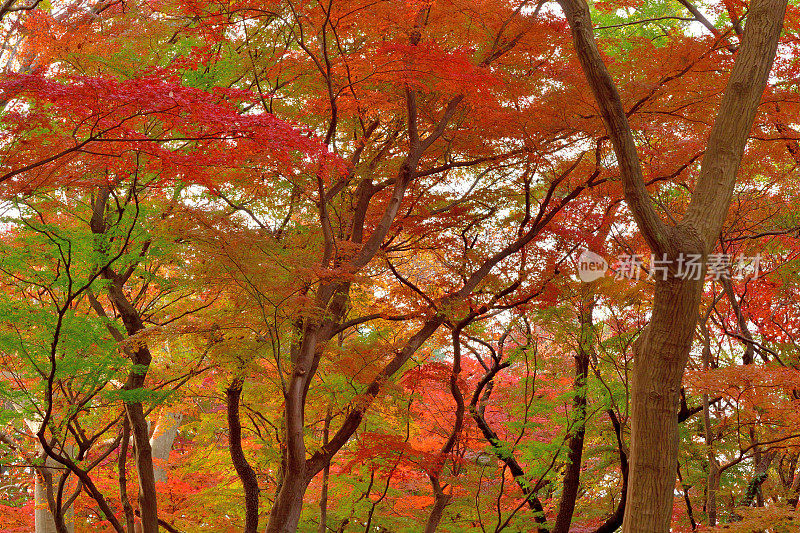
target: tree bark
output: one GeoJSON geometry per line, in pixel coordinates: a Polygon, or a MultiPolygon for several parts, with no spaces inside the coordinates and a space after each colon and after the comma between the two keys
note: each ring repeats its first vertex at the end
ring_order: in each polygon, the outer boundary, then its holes
{"type": "Polygon", "coordinates": [[[702,279],[689,279],[674,267],[690,255],[699,255],[704,261],[717,239],[731,202],[737,173],[748,137],[774,58],[787,4],[787,0],[754,0],[734,66],[709,138],[698,181],[684,217],[677,226],[667,226],[656,212],[646,187],[633,135],[617,89],[605,66],[594,38],[589,8],[585,0],[558,0],[570,24],[577,55],[600,110],[620,168],[626,202],[642,234],[654,254],[671,262],[673,266],[665,279],[656,281],[651,321],[634,347],[631,400],[631,468],[623,533],[668,533],[670,525],[676,471],[678,442],[677,412],[681,380],[693,338],[702,287],[702,279]]]}
{"type": "MultiPolygon", "coordinates": [[[[328,489],[330,473],[330,462],[325,464],[323,469],[322,484],[320,502],[320,516],[319,533],[327,533],[327,515],[328,493],[328,489]]],[[[332,417],[331,407],[329,404],[326,413],[323,430],[323,447],[327,445],[329,440],[330,424],[332,417]]]]}
{"type": "Polygon", "coordinates": [[[683,496],[687,511],[687,515],[689,519],[691,526],[693,532],[697,529],[697,525],[696,521],[694,517],[694,513],[693,509],[689,495],[689,490],[691,487],[685,483],[681,474],[680,465],[678,463],[677,471],[678,479],[681,486],[683,496]]]}
{"type": "Polygon", "coordinates": [[[484,393],[484,389],[489,390],[493,379],[501,370],[510,366],[510,362],[501,362],[499,358],[493,359],[493,364],[480,380],[474,391],[468,407],[469,412],[486,440],[492,447],[493,454],[507,466],[514,480],[520,488],[530,509],[534,512],[534,519],[537,533],[548,533],[547,522],[543,506],[536,493],[538,488],[532,487],[526,482],[524,470],[512,454],[507,453],[502,442],[484,417],[485,402],[488,398],[488,394],[484,393]]]}
{"type": "Polygon", "coordinates": [[[139,493],[138,500],[141,516],[143,533],[158,533],[157,497],[155,489],[155,480],[151,450],[146,419],[140,402],[126,403],[126,412],[132,430],[134,445],[135,461],[139,483],[139,493]]]}
{"type": "Polygon", "coordinates": [[[789,495],[787,499],[787,503],[794,509],[800,507],[800,471],[795,472],[793,480],[789,489],[789,495]]]}
{"type": "Polygon", "coordinates": [[[303,499],[310,480],[307,476],[304,464],[292,472],[288,470],[271,511],[266,533],[294,533],[297,529],[302,509],[303,499]]]}
{"type": "Polygon", "coordinates": [[[127,533],[134,533],[134,525],[135,521],[133,508],[128,497],[127,488],[127,456],[129,447],[130,435],[130,428],[127,416],[123,420],[122,438],[118,460],[118,481],[120,494],[120,498],[124,513],[127,533]]]}
{"type": "MultiPolygon", "coordinates": [[[[768,477],[768,471],[778,451],[773,450],[766,453],[757,466],[751,479],[748,484],[744,494],[738,504],[741,507],[749,507],[752,503],[761,486],[768,477]]],[[[734,512],[731,521],[734,522],[741,521],[743,518],[734,512]]]]}
{"type": "Polygon", "coordinates": [[[700,297],[701,282],[672,279],[665,283],[657,283],[652,319],[634,350],[635,364],[632,378],[631,407],[631,465],[627,504],[623,529],[625,533],[641,532],[665,533],[669,530],[678,457],[678,425],[677,414],[681,381],[692,340],[700,297]]]}
{"type": "MultiPolygon", "coordinates": [[[[155,487],[155,476],[147,422],[141,401],[125,401],[125,410],[133,437],[135,460],[139,485],[139,508],[143,533],[158,533],[157,497],[155,487]]],[[[133,336],[144,330],[144,323],[139,312],[126,295],[123,287],[135,270],[130,266],[125,274],[120,274],[105,266],[102,272],[102,277],[110,282],[108,286],[108,296],[121,318],[128,336],[133,336]]],[[[136,349],[127,350],[132,362],[132,366],[122,390],[133,391],[143,389],[152,356],[145,341],[137,343],[136,349]]],[[[97,197],[93,203],[93,212],[90,221],[90,228],[94,234],[105,234],[109,228],[106,222],[106,209],[110,191],[106,186],[98,190],[97,197]]],[[[99,250],[102,254],[106,250],[99,250]]],[[[104,314],[100,308],[99,313],[104,314]]]]}
{"type": "Polygon", "coordinates": [[[577,496],[580,484],[580,472],[584,443],[587,412],[587,382],[592,340],[592,313],[594,306],[594,299],[588,285],[581,285],[583,293],[579,311],[579,343],[574,355],[575,375],[573,385],[574,395],[572,409],[572,424],[571,433],[568,443],[568,456],[563,479],[563,486],[557,514],[553,528],[552,533],[568,533],[575,508],[577,496]]]}
{"type": "MultiPolygon", "coordinates": [[[[385,381],[396,373],[446,319],[439,311],[425,320],[418,331],[378,374],[361,396],[359,404],[350,411],[327,445],[307,459],[304,439],[304,412],[306,395],[317,370],[325,346],[333,337],[342,323],[350,287],[348,282],[322,283],[316,290],[314,308],[324,313],[325,319],[309,318],[302,322],[300,340],[291,350],[292,372],[284,391],[285,452],[283,457],[285,478],[277,494],[267,527],[267,533],[292,533],[296,530],[304,493],[311,479],[324,468],[358,428],[367,409],[380,391],[385,381]]],[[[352,258],[344,258],[337,253],[323,183],[319,180],[319,216],[324,242],[321,266],[328,268],[335,266],[350,275],[358,273],[376,257],[390,232],[406,192],[416,178],[422,175],[419,168],[423,155],[442,138],[465,98],[464,94],[455,95],[446,102],[436,122],[422,134],[416,91],[405,86],[408,151],[397,171],[390,195],[369,235],[365,235],[365,219],[373,197],[382,187],[373,186],[369,178],[363,178],[356,191],[358,200],[350,216],[351,225],[346,240],[358,245],[359,251],[352,258]]],[[[549,212],[544,211],[545,203],[531,228],[508,246],[485,261],[468,278],[460,290],[444,298],[441,304],[442,309],[469,296],[496,265],[531,242],[560,209],[591,185],[587,183],[568,194],[549,212]]],[[[512,40],[499,50],[495,50],[478,64],[483,68],[513,49],[518,40],[512,40]]],[[[419,45],[421,37],[421,26],[411,33],[411,46],[419,45]]],[[[428,9],[419,9],[418,26],[424,25],[428,9]]],[[[335,118],[331,119],[328,133],[335,143],[335,118]]],[[[364,139],[377,127],[377,121],[367,128],[364,139]]],[[[361,157],[359,149],[353,155],[353,168],[361,157]]],[[[425,171],[431,173],[440,172],[434,168],[425,171]]]]}
{"type": "Polygon", "coordinates": [[[45,465],[34,469],[34,500],[35,504],[34,521],[35,533],[74,533],[74,509],[71,505],[67,510],[60,509],[54,495],[53,473],[57,471],[52,468],[57,463],[45,455],[45,465]]]}
{"type": "Polygon", "coordinates": [[[627,501],[627,492],[629,473],[628,453],[625,448],[623,440],[622,430],[622,426],[616,414],[613,409],[608,409],[607,412],[612,423],[616,437],[620,462],[620,468],[622,479],[621,497],[615,512],[599,527],[593,533],[613,533],[617,531],[622,524],[627,501]]]}
{"type": "Polygon", "coordinates": [[[226,391],[227,420],[229,431],[229,451],[233,465],[243,485],[245,498],[245,522],[244,533],[254,533],[258,532],[259,508],[259,490],[257,478],[244,453],[242,447],[241,425],[239,411],[240,401],[243,384],[243,380],[237,378],[226,391]]]}
{"type": "MultiPolygon", "coordinates": [[[[706,485],[705,503],[704,507],[708,518],[708,525],[714,527],[717,522],[717,494],[719,490],[721,472],[719,463],[716,457],[714,446],[714,431],[712,427],[709,396],[706,392],[702,397],[703,426],[704,438],[707,451],[708,471],[706,485]]],[[[710,334],[705,323],[701,323],[700,327],[703,344],[702,357],[703,370],[708,371],[711,367],[711,355],[710,334]]]]}
{"type": "Polygon", "coordinates": [[[154,464],[154,475],[156,482],[162,482],[167,481],[167,463],[183,417],[182,413],[169,411],[162,411],[155,425],[150,441],[154,464]]]}
{"type": "Polygon", "coordinates": [[[438,479],[431,478],[434,494],[434,504],[429,514],[424,531],[424,533],[435,533],[441,520],[445,509],[452,499],[451,495],[444,493],[443,489],[439,483],[438,479]]]}
{"type": "Polygon", "coordinates": [[[464,399],[458,384],[461,368],[461,342],[460,337],[461,329],[471,320],[471,316],[454,327],[452,332],[453,360],[452,370],[449,380],[451,394],[456,404],[455,418],[453,427],[448,438],[439,451],[437,469],[428,474],[434,494],[434,505],[429,515],[425,529],[425,533],[434,533],[438,527],[446,507],[450,503],[452,496],[445,493],[440,481],[440,476],[448,456],[454,448],[463,427],[465,408],[464,399]]]}

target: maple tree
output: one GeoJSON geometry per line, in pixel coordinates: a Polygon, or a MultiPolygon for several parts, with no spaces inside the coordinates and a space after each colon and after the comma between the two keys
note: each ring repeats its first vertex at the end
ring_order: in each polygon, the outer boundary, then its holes
{"type": "Polygon", "coordinates": [[[791,530],[800,493],[796,167],[800,159],[796,51],[800,8],[788,1],[407,1],[77,1],[8,0],[2,4],[0,191],[3,211],[0,245],[0,528],[4,531],[269,531],[452,531],[625,532],[791,530]],[[601,254],[613,269],[600,279],[576,280],[583,249],[601,254]],[[759,258],[743,276],[705,266],[719,256],[759,258]],[[698,279],[681,278],[679,256],[701,256],[698,279]],[[645,257],[639,265],[612,264],[614,255],[645,257]]]}

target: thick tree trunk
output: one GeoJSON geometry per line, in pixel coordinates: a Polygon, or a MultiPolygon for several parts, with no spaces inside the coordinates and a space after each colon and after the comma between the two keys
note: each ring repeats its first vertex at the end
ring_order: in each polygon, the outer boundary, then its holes
{"type": "MultiPolygon", "coordinates": [[[[53,478],[58,472],[58,462],[48,455],[44,448],[40,444],[37,458],[44,459],[44,464],[33,469],[34,479],[34,521],[35,533],[74,533],[74,508],[71,504],[66,510],[59,509],[67,506],[58,501],[56,483],[53,478]]],[[[26,418],[25,423],[33,433],[38,433],[42,423],[26,418]]],[[[16,443],[3,434],[4,439],[0,440],[14,449],[18,449],[16,443]]],[[[26,457],[27,461],[35,462],[34,456],[26,457]]],[[[68,446],[69,454],[74,450],[73,446],[68,446]]],[[[12,404],[14,409],[19,411],[20,407],[12,404]]],[[[60,452],[66,454],[67,449],[60,452]]]]}
{"type": "Polygon", "coordinates": [[[258,482],[254,471],[248,462],[242,448],[241,425],[239,415],[239,409],[243,380],[237,380],[226,390],[227,418],[229,433],[229,451],[233,465],[243,485],[245,498],[245,522],[244,533],[256,533],[258,529],[259,509],[259,491],[258,482]]]}
{"type": "Polygon", "coordinates": [[[755,0],[751,3],[747,25],[705,152],[698,181],[683,220],[676,226],[667,226],[654,207],[646,187],[634,137],[616,85],[607,70],[595,41],[589,7],[586,0],[558,0],[569,21],[577,55],[599,107],[619,165],[626,202],[642,234],[654,254],[671,262],[673,266],[667,279],[656,281],[651,322],[635,347],[631,397],[631,468],[623,533],[665,533],[669,531],[677,461],[677,412],[681,378],[688,357],[696,322],[702,286],[702,280],[682,279],[674,267],[691,254],[698,254],[704,262],[717,240],[732,199],[737,174],[752,124],[772,66],[787,4],[787,0],[755,0]]]}
{"type": "Polygon", "coordinates": [[[669,531],[677,464],[679,391],[694,332],[702,287],[702,281],[672,279],[656,284],[652,320],[634,349],[635,355],[631,392],[631,423],[630,472],[625,518],[622,529],[627,533],[640,532],[664,533],[669,531]]]}
{"type": "Polygon", "coordinates": [[[35,503],[34,520],[35,533],[57,533],[57,528],[48,503],[46,484],[52,485],[52,475],[47,476],[43,470],[46,466],[34,472],[34,499],[35,503]]]}
{"type": "Polygon", "coordinates": [[[306,327],[301,344],[293,355],[294,370],[291,376],[288,388],[284,395],[285,403],[284,414],[286,446],[284,456],[284,465],[283,480],[272,507],[265,533],[294,533],[297,529],[302,509],[303,499],[311,478],[307,473],[306,448],[304,440],[304,417],[305,397],[309,384],[309,374],[313,375],[312,370],[318,346],[318,327],[306,327]]]}
{"type": "Polygon", "coordinates": [[[445,509],[450,502],[452,496],[444,493],[437,479],[432,479],[431,481],[434,491],[434,504],[429,514],[424,533],[435,533],[442,518],[445,509]]]}
{"type": "Polygon", "coordinates": [[[305,466],[300,473],[287,472],[280,490],[271,509],[269,521],[265,533],[294,533],[297,529],[302,509],[303,501],[309,482],[305,475],[305,466]]]}

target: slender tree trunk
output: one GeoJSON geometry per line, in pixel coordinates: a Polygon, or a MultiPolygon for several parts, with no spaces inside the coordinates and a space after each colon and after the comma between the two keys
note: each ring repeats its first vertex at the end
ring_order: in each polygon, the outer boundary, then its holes
{"type": "Polygon", "coordinates": [[[227,417],[229,432],[229,451],[233,465],[243,485],[245,498],[245,522],[244,533],[256,533],[258,529],[259,511],[259,491],[258,482],[254,471],[248,462],[242,448],[241,425],[239,411],[240,401],[243,384],[243,380],[237,378],[226,391],[227,417]]]}
{"type": "MultiPolygon", "coordinates": [[[[327,533],[327,516],[328,490],[330,471],[330,462],[327,462],[323,469],[322,484],[320,502],[320,516],[319,533],[327,533]]],[[[323,430],[323,447],[327,445],[329,440],[330,423],[332,419],[331,407],[329,404],[326,413],[323,430]]]]}
{"type": "MultiPolygon", "coordinates": [[[[768,471],[778,451],[773,450],[766,453],[756,466],[753,476],[748,484],[744,494],[738,504],[741,507],[747,507],[751,505],[762,485],[768,476],[768,471]]],[[[741,521],[742,517],[733,512],[731,522],[741,521]]]]}
{"type": "MultiPolygon", "coordinates": [[[[147,422],[141,401],[130,401],[125,403],[125,410],[133,437],[135,458],[139,485],[139,508],[143,533],[158,533],[157,498],[152,453],[147,422]]],[[[111,268],[105,267],[102,272],[103,278],[109,281],[108,296],[119,314],[129,337],[135,335],[144,329],[144,323],[139,312],[125,293],[124,286],[135,270],[129,267],[125,274],[114,272],[111,268]]],[[[145,342],[139,342],[137,348],[128,351],[133,365],[123,387],[125,391],[135,391],[143,388],[152,358],[149,348],[145,342]]],[[[106,219],[106,209],[110,191],[106,186],[97,190],[97,196],[93,203],[93,211],[89,226],[94,234],[105,234],[108,230],[106,219]]],[[[105,316],[104,310],[95,301],[92,305],[101,316],[105,316]]],[[[119,333],[111,333],[120,341],[119,333]]],[[[103,254],[108,250],[97,250],[103,254]]]]}
{"type": "Polygon", "coordinates": [[[627,501],[627,492],[629,473],[628,453],[624,445],[622,430],[622,426],[613,409],[608,409],[607,412],[612,423],[616,437],[620,462],[620,468],[622,479],[621,497],[617,507],[612,515],[599,527],[593,533],[613,533],[617,531],[622,524],[627,501]]]}
{"type": "Polygon", "coordinates": [[[328,487],[330,471],[330,465],[328,464],[323,468],[322,488],[320,502],[320,516],[319,533],[326,533],[327,529],[327,515],[328,493],[328,487]]]}
{"type": "Polygon", "coordinates": [[[695,531],[697,528],[697,524],[694,517],[694,513],[693,509],[689,495],[689,490],[691,487],[685,483],[681,474],[680,465],[678,463],[677,470],[678,479],[681,486],[683,496],[687,511],[687,515],[690,521],[692,531],[695,531]]]}
{"type": "Polygon", "coordinates": [[[792,508],[798,508],[800,500],[800,469],[794,473],[794,477],[791,485],[789,489],[789,495],[787,501],[792,508]]]}
{"type": "Polygon", "coordinates": [[[719,464],[716,459],[713,446],[713,436],[711,430],[710,419],[708,413],[708,395],[703,394],[704,412],[704,428],[706,444],[708,451],[708,472],[706,482],[705,506],[705,511],[707,515],[708,525],[714,527],[717,523],[717,494],[719,490],[720,480],[720,474],[719,464]]]}
{"type": "MultiPolygon", "coordinates": [[[[736,317],[744,349],[742,360],[743,365],[753,364],[754,360],[754,344],[752,334],[749,329],[746,318],[742,312],[739,300],[734,290],[731,280],[728,276],[722,276],[721,283],[736,317]]],[[[763,361],[768,363],[768,360],[763,361]]]]}
{"type": "MultiPolygon", "coordinates": [[[[717,523],[717,494],[719,490],[721,472],[719,463],[717,460],[714,448],[714,433],[711,421],[709,394],[702,394],[702,404],[704,436],[707,453],[707,462],[708,472],[706,486],[705,510],[708,518],[708,525],[714,527],[717,523]]],[[[705,322],[700,327],[703,343],[702,358],[703,370],[708,371],[711,367],[711,354],[710,335],[705,322]]]]}
{"type": "Polygon", "coordinates": [[[428,320],[406,343],[370,384],[361,397],[362,402],[348,414],[325,448],[317,451],[307,460],[304,438],[304,408],[305,396],[315,363],[318,359],[316,340],[318,333],[314,328],[307,328],[303,341],[294,360],[295,366],[285,397],[285,412],[284,416],[286,448],[283,461],[285,465],[282,483],[275,499],[266,530],[267,533],[295,533],[302,509],[304,495],[313,476],[320,472],[338,450],[345,444],[360,425],[366,411],[380,391],[385,380],[397,373],[426,340],[436,331],[443,321],[443,317],[438,316],[428,320]]]}
{"type": "MultiPolygon", "coordinates": [[[[139,485],[139,494],[138,499],[143,533],[158,533],[157,494],[155,488],[155,477],[148,425],[141,401],[125,402],[125,410],[133,438],[135,463],[139,485]]],[[[134,335],[145,328],[139,314],[125,296],[120,285],[115,279],[108,288],[110,296],[121,315],[128,334],[134,335]]],[[[152,357],[148,347],[143,344],[131,353],[131,359],[133,364],[123,389],[127,391],[135,391],[143,388],[152,357]]]]}
{"type": "Polygon", "coordinates": [[[126,413],[131,426],[134,439],[134,447],[135,459],[139,484],[139,493],[138,500],[141,517],[143,533],[158,533],[157,496],[155,489],[155,480],[151,450],[146,419],[140,402],[126,403],[126,413]]]}
{"type": "Polygon", "coordinates": [[[456,404],[454,424],[446,442],[441,447],[438,454],[438,463],[435,472],[429,473],[429,477],[434,495],[434,505],[429,515],[425,529],[425,533],[434,533],[438,527],[445,509],[452,499],[452,495],[446,494],[440,482],[440,476],[445,464],[457,441],[463,426],[465,410],[465,402],[458,383],[461,370],[461,345],[460,334],[462,329],[473,317],[469,317],[455,326],[452,332],[453,360],[452,370],[449,381],[451,394],[456,404]]]}
{"type": "Polygon", "coordinates": [[[720,473],[717,465],[715,461],[710,461],[708,466],[709,470],[706,482],[705,509],[707,516],[708,525],[712,527],[717,525],[717,495],[719,491],[720,479],[720,473]]]}
{"type": "Polygon", "coordinates": [[[118,481],[120,494],[120,498],[125,518],[126,527],[127,533],[134,533],[134,511],[129,499],[127,491],[127,456],[129,447],[130,435],[130,428],[127,416],[123,420],[123,425],[122,438],[118,460],[118,481]]]}
{"type": "Polygon", "coordinates": [[[534,519],[537,533],[548,533],[547,522],[543,506],[536,493],[539,488],[530,486],[525,480],[525,473],[522,467],[517,461],[513,454],[509,454],[504,445],[485,418],[485,403],[488,399],[492,381],[501,370],[510,366],[510,362],[501,362],[499,358],[493,360],[493,365],[484,375],[474,391],[468,407],[470,413],[487,442],[491,445],[492,453],[507,466],[515,481],[525,497],[529,508],[534,514],[534,519]]]}
{"type": "Polygon", "coordinates": [[[582,295],[579,312],[579,344],[574,355],[575,375],[573,385],[574,395],[572,409],[572,426],[571,433],[568,443],[568,456],[563,479],[562,493],[552,533],[568,533],[575,508],[577,496],[580,484],[580,472],[584,443],[587,412],[587,393],[586,389],[592,340],[592,313],[594,305],[594,300],[588,285],[581,285],[582,295]]]}

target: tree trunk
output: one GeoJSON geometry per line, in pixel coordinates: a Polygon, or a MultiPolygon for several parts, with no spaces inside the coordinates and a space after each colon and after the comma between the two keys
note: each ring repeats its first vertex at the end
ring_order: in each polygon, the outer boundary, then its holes
{"type": "Polygon", "coordinates": [[[154,464],[154,477],[156,482],[162,482],[167,481],[167,471],[166,469],[170,453],[177,435],[183,416],[180,412],[163,411],[154,427],[150,442],[154,464]]]}
{"type": "Polygon", "coordinates": [[[485,403],[488,399],[491,383],[495,376],[504,368],[510,366],[509,362],[501,362],[499,358],[493,360],[493,365],[484,375],[474,391],[468,407],[470,413],[484,437],[490,444],[492,453],[507,466],[514,480],[520,488],[525,498],[529,508],[534,514],[534,520],[537,524],[535,532],[540,533],[548,533],[547,522],[543,506],[537,495],[538,487],[532,487],[525,481],[525,472],[512,453],[508,453],[505,445],[487,422],[484,415],[485,403]]]}
{"type": "MultiPolygon", "coordinates": [[[[773,450],[766,453],[764,457],[758,462],[753,476],[748,484],[744,495],[738,504],[741,507],[749,507],[752,503],[758,492],[761,486],[768,477],[768,471],[778,451],[773,450]]],[[[732,522],[742,521],[742,517],[734,512],[731,519],[732,522]]]]}
{"type": "MultiPolygon", "coordinates": [[[[135,458],[139,485],[139,509],[141,516],[141,526],[143,533],[158,533],[157,499],[152,454],[147,422],[141,401],[125,401],[125,410],[133,437],[135,458]]],[[[105,266],[102,271],[103,278],[108,281],[108,296],[119,314],[128,336],[133,336],[144,330],[144,323],[139,312],[125,293],[124,286],[134,271],[131,267],[122,275],[105,266]]],[[[152,356],[146,342],[141,341],[135,349],[126,350],[133,364],[122,389],[128,392],[143,389],[152,356]]],[[[97,196],[93,203],[93,210],[90,225],[93,234],[100,235],[105,234],[108,229],[105,216],[110,190],[105,187],[98,190],[97,196]]],[[[105,316],[105,311],[96,302],[92,304],[100,316],[105,316]]],[[[120,340],[118,333],[113,336],[120,340]]],[[[97,250],[103,254],[106,250],[97,250]]]]}
{"type": "Polygon", "coordinates": [[[226,391],[227,417],[229,432],[229,450],[232,462],[243,485],[245,498],[245,522],[244,533],[256,533],[258,529],[259,511],[259,491],[258,482],[254,471],[248,462],[242,448],[241,425],[239,415],[239,406],[243,383],[243,380],[236,380],[226,391]]]}
{"type": "Polygon", "coordinates": [[[625,448],[623,440],[622,430],[622,426],[613,409],[608,409],[607,412],[613,426],[617,443],[620,462],[620,468],[622,479],[621,498],[613,514],[602,524],[593,533],[613,533],[617,531],[622,524],[627,501],[627,492],[629,473],[628,453],[625,448]]]}
{"type": "Polygon", "coordinates": [[[677,474],[680,485],[681,485],[682,493],[686,507],[687,513],[691,526],[692,531],[695,531],[697,529],[697,525],[696,521],[694,517],[694,513],[693,509],[689,495],[689,491],[691,486],[685,483],[683,478],[681,474],[680,465],[678,463],[677,470],[677,474]]]}
{"type": "MultiPolygon", "coordinates": [[[[44,459],[43,465],[33,468],[34,478],[34,521],[35,533],[74,533],[74,508],[71,504],[65,511],[61,510],[56,494],[54,476],[58,471],[58,462],[48,455],[44,448],[40,444],[38,453],[38,457],[44,459]]],[[[33,433],[38,433],[42,423],[26,418],[25,423],[33,433]]],[[[16,444],[4,438],[3,442],[16,449],[16,444]]],[[[71,453],[74,449],[71,445],[61,453],[71,453]]],[[[14,409],[20,411],[19,406],[14,405],[14,409]]],[[[33,461],[33,456],[29,459],[26,460],[33,461]]]]}
{"type": "Polygon", "coordinates": [[[442,488],[439,483],[438,479],[432,479],[431,481],[434,491],[434,496],[435,498],[433,507],[428,517],[425,528],[424,533],[435,533],[442,518],[445,509],[450,502],[452,496],[444,493],[442,488]]]}
{"type": "Polygon", "coordinates": [[[426,524],[425,533],[434,533],[438,527],[445,509],[452,499],[452,495],[446,494],[440,482],[440,476],[444,468],[445,463],[455,446],[462,430],[465,411],[464,399],[459,387],[458,381],[461,370],[461,343],[460,336],[462,328],[470,321],[472,317],[468,317],[454,327],[452,332],[453,360],[452,370],[449,381],[451,394],[456,404],[455,419],[453,426],[447,440],[439,450],[436,469],[428,474],[434,494],[434,505],[430,513],[426,524]]]}
{"type": "Polygon", "coordinates": [[[139,495],[138,499],[143,533],[158,533],[157,502],[157,497],[155,489],[155,480],[151,450],[146,419],[140,402],[126,403],[126,412],[132,430],[134,445],[135,461],[139,483],[139,495]]]}
{"type": "Polygon", "coordinates": [[[284,417],[286,446],[283,459],[285,467],[281,486],[275,498],[265,533],[294,533],[297,529],[302,509],[304,496],[311,479],[307,474],[306,447],[304,440],[304,418],[305,396],[309,382],[308,376],[314,363],[318,334],[317,328],[307,327],[296,356],[293,356],[294,369],[292,373],[288,388],[284,395],[285,400],[284,417]]]}
{"type": "Polygon", "coordinates": [[[714,462],[710,462],[708,466],[709,470],[707,477],[705,501],[705,509],[707,516],[708,525],[712,527],[717,525],[717,495],[719,491],[720,479],[720,473],[718,469],[718,465],[714,462]]]}
{"type": "MultiPolygon", "coordinates": [[[[327,533],[327,514],[328,490],[330,471],[330,462],[327,462],[323,469],[322,484],[320,502],[320,516],[319,533],[327,533]]],[[[331,407],[329,404],[326,413],[323,430],[323,447],[327,445],[329,441],[330,423],[332,419],[332,414],[331,407]]]]}
{"type": "Polygon", "coordinates": [[[120,494],[120,498],[124,513],[127,533],[134,533],[135,513],[128,497],[127,488],[127,459],[130,437],[130,428],[127,416],[123,420],[122,438],[118,460],[118,481],[120,494]]]}
{"type": "Polygon", "coordinates": [[[348,413],[341,426],[330,439],[329,444],[306,459],[306,446],[304,440],[304,404],[308,381],[313,375],[313,368],[321,353],[315,355],[317,332],[312,327],[307,329],[295,359],[295,366],[285,398],[285,412],[284,416],[286,449],[282,457],[285,465],[281,486],[277,493],[265,533],[294,533],[297,529],[302,508],[304,495],[312,478],[328,464],[334,454],[344,446],[359,426],[365,413],[380,391],[385,380],[397,373],[426,340],[436,331],[443,321],[443,317],[438,316],[428,320],[405,344],[373,380],[361,396],[359,405],[348,413]]]}
{"type": "Polygon", "coordinates": [[[798,508],[800,500],[800,468],[799,470],[794,471],[792,480],[789,489],[788,493],[787,502],[792,509],[798,508]]]}
{"type": "Polygon", "coordinates": [[[594,305],[594,300],[588,285],[582,285],[583,292],[579,312],[579,345],[574,355],[575,375],[573,385],[574,395],[572,409],[572,424],[571,433],[568,444],[568,457],[564,475],[562,493],[552,533],[568,533],[573,515],[580,483],[580,471],[584,444],[587,400],[587,393],[586,389],[592,338],[592,313],[594,305]]]}
{"type": "MultiPolygon", "coordinates": [[[[717,523],[717,494],[719,490],[721,472],[719,463],[716,457],[714,446],[714,433],[711,422],[709,394],[703,394],[702,400],[703,423],[705,444],[707,449],[708,471],[706,486],[705,510],[708,518],[708,525],[714,527],[717,523]]],[[[712,366],[711,355],[710,334],[705,323],[700,326],[703,341],[702,362],[704,371],[708,371],[712,366]]],[[[708,313],[705,318],[708,319],[708,313]]]]}
{"type": "Polygon", "coordinates": [[[671,279],[656,283],[652,319],[634,348],[634,367],[632,372],[630,470],[627,501],[623,529],[624,533],[664,533],[669,531],[678,456],[678,424],[679,394],[684,367],[687,361],[695,327],[702,286],[701,281],[671,279]]]}
{"type": "Polygon", "coordinates": [[[304,495],[309,483],[305,475],[305,465],[301,472],[287,472],[280,490],[273,505],[265,533],[294,533],[297,529],[302,509],[304,495]]]}
{"type": "Polygon", "coordinates": [[[53,473],[56,471],[49,467],[57,465],[51,458],[47,457],[43,467],[35,469],[34,494],[35,508],[34,515],[35,533],[74,533],[74,509],[73,505],[63,512],[57,508],[57,503],[53,496],[54,492],[53,473]]]}
{"type": "Polygon", "coordinates": [[[752,124],[772,66],[787,4],[787,0],[754,0],[751,5],[746,28],[705,152],[699,177],[684,217],[676,226],[667,226],[655,209],[646,187],[634,137],[617,88],[608,71],[595,41],[589,7],[585,0],[558,0],[570,24],[577,55],[600,111],[615,152],[621,175],[626,203],[652,253],[672,263],[667,279],[656,281],[651,321],[635,346],[631,396],[631,468],[623,533],[665,533],[669,532],[676,472],[678,440],[677,417],[680,384],[694,334],[703,280],[686,279],[675,266],[690,255],[699,255],[703,263],[717,240],[732,199],[737,174],[752,124]]]}

